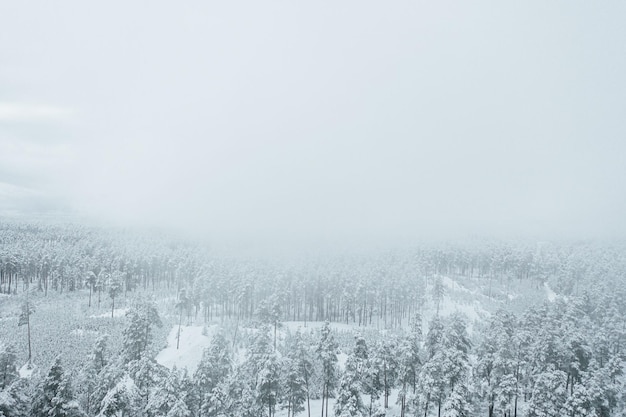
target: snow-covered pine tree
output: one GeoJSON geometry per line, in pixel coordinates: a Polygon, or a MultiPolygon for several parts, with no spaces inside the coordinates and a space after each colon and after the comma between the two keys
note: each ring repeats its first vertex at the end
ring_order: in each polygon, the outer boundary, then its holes
{"type": "Polygon", "coordinates": [[[19,378],[16,362],[17,358],[14,350],[11,345],[6,345],[0,342],[0,416],[9,417],[20,417],[26,414],[26,407],[28,399],[26,393],[26,381],[19,378]]]}
{"type": "Polygon", "coordinates": [[[101,402],[97,417],[114,417],[133,416],[138,415],[141,409],[141,398],[139,390],[132,379],[128,375],[124,375],[116,385],[110,390],[107,393],[101,402]]]}
{"type": "Polygon", "coordinates": [[[0,341],[0,390],[3,390],[9,386],[18,376],[16,361],[17,361],[17,357],[12,345],[6,345],[0,341]]]}
{"type": "Polygon", "coordinates": [[[194,381],[199,390],[199,394],[203,397],[208,394],[220,383],[226,380],[232,369],[232,352],[231,345],[226,338],[221,330],[216,331],[212,338],[211,343],[203,352],[202,358],[194,374],[194,381]]]}
{"type": "Polygon", "coordinates": [[[368,374],[365,379],[368,385],[363,392],[370,396],[370,411],[373,412],[374,401],[378,399],[382,393],[383,396],[383,409],[389,408],[389,398],[392,388],[395,386],[398,379],[399,365],[398,361],[399,357],[398,342],[395,337],[388,337],[378,343],[376,347],[370,355],[368,374]]]}
{"type": "Polygon", "coordinates": [[[257,379],[256,390],[256,394],[257,402],[260,404],[261,408],[268,411],[268,417],[272,417],[275,415],[275,411],[279,396],[280,382],[280,370],[281,366],[279,357],[276,351],[271,351],[265,358],[259,370],[257,379]]]}
{"type": "Polygon", "coordinates": [[[400,385],[400,390],[397,401],[400,406],[400,416],[402,417],[412,408],[417,409],[418,396],[416,392],[417,384],[417,377],[422,365],[422,359],[421,355],[422,349],[422,317],[417,313],[410,321],[408,334],[399,341],[395,355],[397,367],[398,381],[400,385]]]}
{"type": "Polygon", "coordinates": [[[532,395],[529,402],[528,417],[551,417],[559,415],[565,403],[567,396],[565,386],[567,377],[564,371],[552,369],[541,373],[536,378],[535,384],[533,388],[532,395]]]}
{"type": "Polygon", "coordinates": [[[28,362],[30,365],[32,358],[32,350],[30,322],[30,316],[35,312],[35,308],[32,302],[28,297],[28,292],[27,295],[23,302],[22,301],[21,309],[18,321],[18,327],[25,325],[27,326],[28,353],[28,362]]]}
{"type": "Polygon", "coordinates": [[[86,406],[86,401],[88,401],[90,413],[93,410],[97,410],[104,398],[109,392],[121,379],[124,375],[124,370],[120,367],[119,363],[111,361],[101,369],[97,374],[93,372],[85,374],[88,377],[92,376],[93,387],[91,393],[88,398],[83,399],[82,403],[86,406]]]}
{"type": "Polygon", "coordinates": [[[197,388],[192,379],[189,375],[187,370],[188,369],[184,368],[182,374],[180,381],[180,391],[184,400],[184,403],[191,416],[196,416],[201,405],[201,400],[202,398],[197,388]]]}
{"type": "Polygon", "coordinates": [[[108,334],[100,334],[97,338],[94,344],[90,357],[90,361],[92,366],[96,373],[106,366],[108,362],[106,358],[106,354],[108,341],[108,334]]]}
{"type": "Polygon", "coordinates": [[[398,381],[400,389],[398,396],[397,401],[400,406],[400,416],[404,417],[408,407],[408,397],[414,392],[411,387],[416,380],[415,373],[416,364],[413,357],[412,343],[408,337],[402,339],[399,344],[397,349],[398,369],[398,381]]]}
{"type": "Polygon", "coordinates": [[[361,385],[360,381],[359,360],[353,351],[349,356],[346,361],[345,369],[341,377],[334,408],[335,416],[340,417],[362,417],[367,416],[367,412],[362,400],[360,391],[361,385]]]}
{"type": "Polygon", "coordinates": [[[442,276],[438,274],[434,277],[432,292],[432,298],[436,306],[436,313],[438,316],[439,312],[441,303],[445,297],[446,289],[444,285],[442,276]]]}
{"type": "Polygon", "coordinates": [[[274,293],[269,298],[262,300],[259,304],[257,311],[257,316],[261,322],[261,323],[273,326],[273,347],[276,349],[277,328],[281,326],[279,322],[282,315],[282,302],[281,298],[278,294],[274,293]]]}
{"type": "Polygon", "coordinates": [[[322,395],[322,415],[325,411],[328,417],[328,399],[332,395],[337,383],[337,367],[338,357],[337,359],[338,346],[335,341],[331,330],[329,321],[327,320],[324,324],[321,330],[320,339],[316,351],[318,358],[322,364],[322,378],[323,382],[322,395]]]}
{"type": "Polygon", "coordinates": [[[445,347],[444,340],[444,326],[443,322],[439,316],[435,316],[430,322],[425,341],[426,359],[419,372],[417,395],[413,401],[415,407],[421,404],[424,408],[424,414],[426,417],[431,402],[435,402],[440,409],[445,392],[446,380],[444,376],[444,362],[445,358],[444,351],[445,347]]]}
{"type": "Polygon", "coordinates": [[[156,362],[155,359],[148,355],[144,355],[138,360],[131,361],[126,365],[126,369],[138,388],[142,401],[143,408],[146,407],[150,399],[150,395],[157,383],[167,377],[169,372],[166,368],[156,362]]]}
{"type": "Polygon", "coordinates": [[[29,396],[29,387],[26,379],[16,378],[8,385],[4,389],[0,390],[0,416],[5,417],[23,417],[29,415],[29,411],[31,398],[29,396]]]}
{"type": "Polygon", "coordinates": [[[305,378],[306,366],[302,364],[301,354],[299,348],[297,338],[290,347],[286,358],[283,359],[282,368],[282,379],[281,379],[283,403],[283,408],[287,408],[287,417],[294,416],[305,409],[304,404],[307,399],[307,383],[305,378]]]}
{"type": "Polygon", "coordinates": [[[517,366],[516,356],[514,350],[515,316],[504,310],[499,310],[490,319],[485,329],[481,333],[482,337],[477,349],[477,361],[474,372],[478,379],[478,390],[481,398],[487,402],[488,416],[492,417],[497,409],[506,412],[513,408],[510,403],[514,396],[517,381],[515,377],[517,366]]]}
{"type": "Polygon", "coordinates": [[[293,357],[299,369],[300,374],[304,380],[306,394],[307,410],[308,417],[310,417],[310,406],[311,384],[312,379],[316,376],[315,373],[314,353],[310,344],[306,342],[301,332],[297,329],[292,347],[294,352],[293,357]]]}
{"type": "Polygon", "coordinates": [[[111,299],[111,318],[114,318],[115,300],[122,292],[123,290],[122,272],[116,270],[112,272],[109,276],[107,284],[108,286],[108,294],[111,299]]]}
{"type": "Polygon", "coordinates": [[[179,398],[181,398],[187,394],[180,392],[180,374],[175,365],[170,371],[168,375],[158,383],[153,394],[149,398],[148,402],[145,408],[146,412],[153,416],[166,416],[179,398]]]}
{"type": "Polygon", "coordinates": [[[167,414],[166,417],[189,417],[193,415],[183,400],[179,398],[174,404],[167,414]]]}
{"type": "Polygon", "coordinates": [[[179,293],[177,302],[176,303],[176,307],[179,311],[179,319],[177,337],[177,349],[179,349],[180,342],[180,338],[182,327],[182,322],[183,312],[189,308],[191,301],[187,294],[187,292],[185,289],[181,289],[179,293]]]}
{"type": "Polygon", "coordinates": [[[34,395],[30,415],[33,417],[84,417],[85,415],[79,406],[78,402],[74,400],[69,377],[65,373],[62,367],[60,357],[57,357],[54,362],[47,375],[34,395]]]}
{"type": "Polygon", "coordinates": [[[410,329],[407,338],[409,342],[409,349],[410,358],[408,361],[411,365],[409,370],[410,374],[411,384],[413,394],[415,394],[417,378],[417,375],[422,361],[421,354],[423,338],[422,323],[422,316],[417,312],[410,321],[410,329]]]}
{"type": "MultiPolygon", "coordinates": [[[[97,337],[86,364],[80,372],[78,376],[78,383],[77,396],[82,407],[88,415],[94,410],[98,411],[99,404],[102,398],[98,398],[95,403],[94,400],[97,386],[100,378],[100,374],[109,362],[106,358],[108,335],[102,334],[97,337]]],[[[101,395],[105,395],[104,391],[101,395]]]]}
{"type": "Polygon", "coordinates": [[[467,389],[467,385],[463,383],[459,383],[453,387],[452,391],[447,396],[443,408],[443,415],[446,417],[466,417],[470,416],[469,398],[469,394],[467,389]]]}
{"type": "Polygon", "coordinates": [[[126,313],[127,322],[123,332],[123,344],[121,354],[121,359],[124,364],[141,359],[144,354],[147,350],[152,340],[152,331],[153,327],[161,327],[162,323],[154,302],[147,300],[140,300],[133,305],[126,313]]]}

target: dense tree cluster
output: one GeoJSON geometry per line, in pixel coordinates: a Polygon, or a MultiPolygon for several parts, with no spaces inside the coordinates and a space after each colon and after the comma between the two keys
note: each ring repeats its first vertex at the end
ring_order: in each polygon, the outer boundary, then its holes
{"type": "Polygon", "coordinates": [[[604,304],[592,304],[589,297],[580,297],[543,304],[518,316],[502,309],[493,315],[473,338],[468,334],[466,319],[458,313],[447,317],[433,316],[423,333],[420,316],[415,316],[409,328],[387,333],[382,337],[364,337],[355,332],[350,346],[339,346],[337,332],[329,321],[316,330],[287,332],[274,347],[271,322],[252,329],[239,347],[221,330],[216,330],[196,370],[191,375],[185,370],[163,368],[148,353],[151,328],[161,323],[152,302],[139,302],[127,312],[122,351],[113,353],[108,349],[106,335],[97,339],[86,366],[72,379],[58,358],[42,378],[29,381],[18,376],[14,349],[4,346],[0,350],[0,410],[5,417],[30,415],[77,416],[274,416],[279,409],[292,416],[308,412],[311,399],[321,399],[323,415],[345,417],[385,415],[392,391],[401,416],[525,416],[617,416],[624,412],[626,404],[626,376],[624,372],[624,337],[623,316],[611,296],[607,296],[604,304]],[[236,354],[241,346],[245,355],[236,354]]]}
{"type": "Polygon", "coordinates": [[[619,243],[534,244],[482,242],[452,246],[434,246],[380,255],[328,258],[294,264],[215,256],[201,247],[156,237],[70,226],[0,224],[0,292],[23,297],[18,323],[28,332],[38,313],[27,294],[50,297],[58,293],[80,291],[87,305],[109,299],[113,315],[117,298],[125,293],[139,290],[174,293],[171,313],[180,330],[185,317],[199,316],[201,321],[225,324],[223,329],[215,332],[195,372],[165,368],[156,362],[151,347],[154,329],[162,324],[159,309],[152,301],[139,301],[126,311],[121,349],[111,349],[106,335],[100,334],[80,371],[71,373],[60,358],[30,379],[20,377],[16,347],[0,343],[0,416],[167,416],[172,417],[273,416],[280,411],[290,417],[310,412],[311,399],[321,401],[322,416],[382,416],[393,405],[401,416],[582,416],[615,417],[626,413],[626,377],[624,371],[626,327],[625,252],[619,243]],[[500,309],[482,323],[471,323],[461,314],[444,315],[440,307],[448,290],[443,277],[473,280],[488,299],[505,306],[507,284],[517,282],[540,288],[548,283],[562,295],[554,300],[519,311],[500,309]],[[289,320],[325,324],[291,334],[280,325],[289,320]],[[433,303],[433,316],[423,321],[419,314],[427,301],[433,303]],[[336,323],[353,325],[360,333],[337,332],[336,323]],[[235,333],[224,330],[234,325],[235,333]]]}
{"type": "Polygon", "coordinates": [[[290,263],[216,255],[201,246],[160,236],[90,228],[72,225],[58,226],[0,223],[0,293],[14,293],[33,287],[43,293],[88,290],[89,305],[95,292],[99,305],[104,297],[112,307],[120,293],[139,289],[188,289],[189,313],[201,311],[206,320],[218,317],[254,319],[258,312],[283,320],[344,322],[362,325],[377,322],[384,328],[400,326],[419,311],[426,298],[432,298],[438,307],[445,292],[440,276],[460,277],[480,282],[481,291],[494,300],[506,301],[508,283],[523,281],[539,287],[549,282],[559,294],[578,295],[592,287],[599,292],[625,291],[626,283],[621,279],[626,268],[626,245],[618,242],[595,243],[583,242],[557,244],[530,242],[471,241],[454,245],[423,245],[410,250],[373,255],[308,258],[304,262],[290,263]]]}

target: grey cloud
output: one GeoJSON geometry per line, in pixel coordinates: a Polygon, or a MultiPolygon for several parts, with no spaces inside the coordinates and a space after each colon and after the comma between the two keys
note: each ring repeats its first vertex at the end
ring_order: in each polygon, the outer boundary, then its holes
{"type": "MultiPolygon", "coordinates": [[[[1,5],[0,22],[14,41],[0,40],[0,52],[11,68],[0,72],[0,82],[10,86],[12,99],[74,109],[73,121],[64,127],[66,151],[50,156],[60,161],[58,169],[32,167],[35,176],[46,176],[46,191],[83,213],[126,223],[162,226],[217,239],[390,240],[477,233],[508,235],[625,236],[625,179],[626,87],[626,55],[617,39],[626,37],[621,19],[626,5],[612,1],[603,8],[584,3],[414,2],[350,2],[305,4],[250,3],[245,6],[193,2],[179,5],[153,1],[148,7],[111,2],[104,4],[69,2],[32,10],[16,3],[1,5]]],[[[19,129],[14,137],[46,137],[19,129]]]]}

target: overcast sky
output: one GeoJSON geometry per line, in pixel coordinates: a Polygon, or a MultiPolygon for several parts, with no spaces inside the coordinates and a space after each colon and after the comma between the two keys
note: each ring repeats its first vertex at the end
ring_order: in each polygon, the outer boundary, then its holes
{"type": "Polygon", "coordinates": [[[162,2],[8,1],[0,3],[0,213],[11,215],[73,215],[125,224],[171,228],[219,240],[256,239],[393,239],[472,234],[531,236],[626,237],[626,7],[625,1],[347,1],[208,1],[162,2]]]}

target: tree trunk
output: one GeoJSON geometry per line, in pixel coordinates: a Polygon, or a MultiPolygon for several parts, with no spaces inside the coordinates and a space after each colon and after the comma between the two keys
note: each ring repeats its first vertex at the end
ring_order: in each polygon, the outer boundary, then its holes
{"type": "Polygon", "coordinates": [[[325,403],[326,411],[326,416],[328,417],[328,401],[329,395],[328,390],[328,386],[326,386],[326,405],[325,403]]]}
{"type": "Polygon", "coordinates": [[[29,353],[28,358],[28,362],[30,365],[32,357],[31,342],[30,322],[30,312],[28,312],[27,323],[28,344],[29,353]]]}
{"type": "MultiPolygon", "coordinates": [[[[305,381],[307,392],[307,405],[308,417],[312,417],[310,415],[310,401],[309,392],[308,375],[308,371],[307,373],[305,369],[305,381]]],[[[306,314],[305,315],[306,317],[306,314]]]]}
{"type": "Polygon", "coordinates": [[[183,310],[181,306],[180,310],[179,319],[179,325],[177,337],[177,350],[179,349],[180,337],[182,321],[182,312],[183,310]]]}
{"type": "Polygon", "coordinates": [[[388,407],[388,394],[387,379],[387,375],[386,360],[383,366],[384,378],[384,406],[386,410],[388,407]]]}

